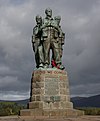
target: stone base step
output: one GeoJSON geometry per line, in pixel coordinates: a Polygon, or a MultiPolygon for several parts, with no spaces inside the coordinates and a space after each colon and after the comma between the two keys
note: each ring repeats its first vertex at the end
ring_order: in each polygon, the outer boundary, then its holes
{"type": "Polygon", "coordinates": [[[73,109],[67,109],[63,110],[65,109],[53,110],[49,110],[35,109],[25,109],[20,111],[20,116],[28,116],[41,117],[41,116],[46,117],[50,117],[48,118],[52,117],[56,117],[54,118],[59,117],[70,117],[83,116],[84,114],[84,112],[79,110],[73,109]]]}

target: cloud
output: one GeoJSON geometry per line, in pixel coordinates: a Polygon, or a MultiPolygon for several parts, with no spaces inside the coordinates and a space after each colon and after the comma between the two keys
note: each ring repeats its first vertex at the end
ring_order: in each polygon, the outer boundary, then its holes
{"type": "Polygon", "coordinates": [[[2,99],[7,100],[17,100],[28,99],[30,97],[28,95],[30,94],[28,92],[24,93],[26,92],[21,92],[17,91],[19,92],[15,91],[0,91],[0,97],[2,97],[2,99]]]}
{"type": "Polygon", "coordinates": [[[86,0],[88,1],[80,0],[54,0],[52,5],[52,0],[43,0],[41,3],[41,0],[16,0],[6,0],[5,2],[2,0],[0,2],[0,83],[1,99],[15,99],[15,94],[18,100],[26,97],[29,97],[29,93],[31,81],[31,74],[35,67],[35,63],[34,54],[32,51],[31,38],[32,33],[32,29],[35,25],[35,17],[38,13],[43,17],[45,17],[45,8],[50,7],[53,11],[53,16],[57,15],[61,15],[62,18],[61,23],[62,28],[66,35],[65,45],[64,46],[63,59],[63,63],[65,66],[68,73],[70,83],[71,91],[71,95],[94,95],[100,92],[98,88],[100,77],[100,53],[99,55],[100,49],[100,33],[99,35],[100,27],[100,15],[99,17],[100,9],[100,2],[97,0],[86,0]]]}

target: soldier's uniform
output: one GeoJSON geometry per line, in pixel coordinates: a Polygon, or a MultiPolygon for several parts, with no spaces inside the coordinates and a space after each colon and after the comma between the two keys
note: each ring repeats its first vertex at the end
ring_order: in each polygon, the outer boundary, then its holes
{"type": "Polygon", "coordinates": [[[35,55],[36,67],[39,68],[39,66],[42,62],[43,65],[44,60],[43,49],[41,41],[40,43],[41,39],[41,31],[39,30],[40,26],[36,25],[33,29],[32,43],[34,52],[35,52],[35,55]]]}
{"type": "Polygon", "coordinates": [[[63,33],[61,37],[58,37],[58,43],[60,56],[62,58],[63,51],[63,47],[62,46],[64,45],[65,33],[63,33]]]}
{"type": "Polygon", "coordinates": [[[44,27],[46,24],[46,27],[42,29],[43,44],[44,52],[44,63],[48,65],[50,64],[50,49],[52,49],[52,51],[53,57],[56,63],[57,64],[61,63],[59,52],[58,39],[57,40],[58,36],[58,30],[57,30],[53,27],[50,25],[53,20],[52,18],[51,20],[46,18],[45,17],[45,21],[44,25],[45,23],[44,27]]]}
{"type": "MultiPolygon", "coordinates": [[[[59,33],[57,38],[58,42],[58,48],[60,57],[60,61],[62,59],[62,55],[63,51],[62,45],[64,45],[64,41],[65,35],[62,31],[61,26],[59,25],[61,18],[60,16],[55,16],[54,19],[53,23],[52,21],[52,26],[54,26],[58,32],[59,33]]],[[[52,67],[54,67],[58,68],[62,70],[65,68],[62,64],[62,61],[61,63],[57,65],[53,56],[52,57],[52,62],[51,60],[52,67]]]]}

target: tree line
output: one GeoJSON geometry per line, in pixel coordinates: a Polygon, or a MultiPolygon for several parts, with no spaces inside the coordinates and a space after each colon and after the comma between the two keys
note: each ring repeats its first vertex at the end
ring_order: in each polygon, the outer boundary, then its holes
{"type": "Polygon", "coordinates": [[[14,115],[18,115],[20,110],[26,108],[26,105],[19,104],[14,102],[0,102],[0,116],[5,116],[14,115]]]}

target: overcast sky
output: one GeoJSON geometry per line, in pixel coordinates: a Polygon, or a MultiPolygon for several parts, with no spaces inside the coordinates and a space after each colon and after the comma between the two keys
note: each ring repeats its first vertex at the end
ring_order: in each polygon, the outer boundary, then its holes
{"type": "Polygon", "coordinates": [[[89,96],[93,95],[100,94],[100,0],[0,0],[0,100],[2,99],[17,100],[22,99],[29,98],[30,94],[31,74],[35,67],[34,54],[32,50],[31,39],[32,29],[35,25],[35,15],[40,14],[44,19],[45,15],[44,11],[49,6],[53,11],[53,16],[60,15],[62,19],[61,24],[62,28],[66,35],[64,48],[63,59],[63,63],[65,66],[68,73],[70,84],[70,90],[71,96],[89,96]]]}

